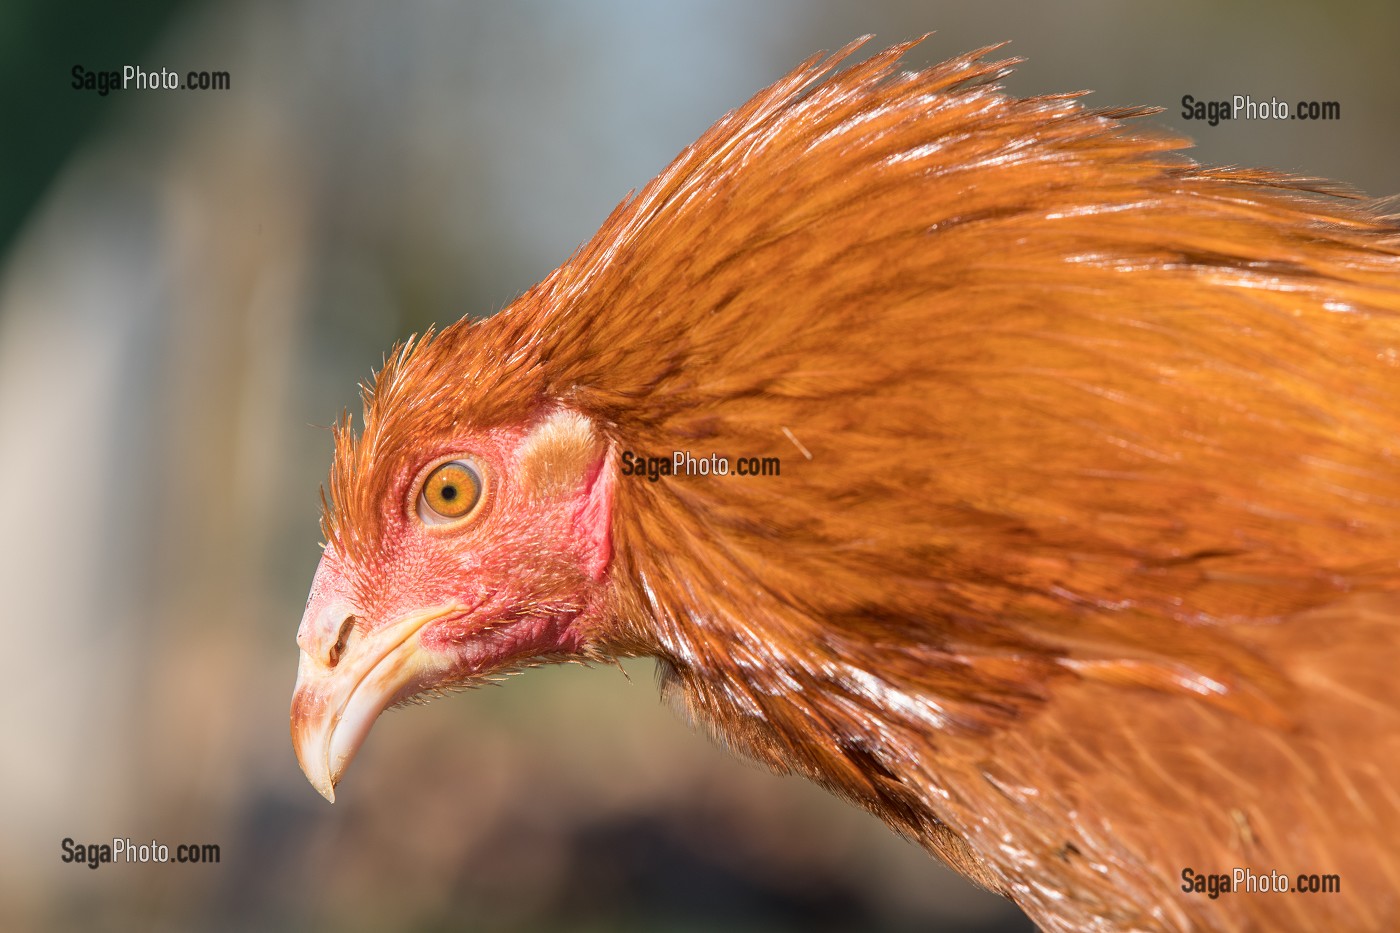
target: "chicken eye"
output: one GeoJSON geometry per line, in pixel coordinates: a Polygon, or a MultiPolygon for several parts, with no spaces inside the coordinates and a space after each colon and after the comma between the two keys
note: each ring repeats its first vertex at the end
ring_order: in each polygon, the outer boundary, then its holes
{"type": "Polygon", "coordinates": [[[419,517],[427,524],[434,525],[457,521],[470,514],[481,498],[482,485],[480,476],[476,468],[466,461],[457,460],[442,464],[432,471],[425,481],[419,498],[418,511],[419,517]]]}

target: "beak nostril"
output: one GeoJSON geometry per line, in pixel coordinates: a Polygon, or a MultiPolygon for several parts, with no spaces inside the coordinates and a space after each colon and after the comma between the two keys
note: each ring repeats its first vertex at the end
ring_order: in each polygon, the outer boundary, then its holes
{"type": "Polygon", "coordinates": [[[331,647],[328,654],[327,663],[329,667],[334,668],[338,663],[356,623],[356,618],[353,614],[345,618],[340,627],[336,641],[331,647]]]}

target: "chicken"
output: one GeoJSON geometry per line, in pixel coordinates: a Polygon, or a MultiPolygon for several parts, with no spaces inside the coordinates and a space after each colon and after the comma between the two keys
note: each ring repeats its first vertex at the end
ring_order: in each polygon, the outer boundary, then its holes
{"type": "Polygon", "coordinates": [[[1150,109],[1087,110],[1071,95],[1011,98],[995,84],[1012,67],[987,48],[911,74],[897,69],[905,44],[830,74],[859,42],[826,59],[816,56],[721,120],[608,218],[592,241],[496,317],[457,323],[398,347],[366,391],[362,432],[339,425],[322,526],[326,542],[297,639],[301,652],[290,729],[308,780],[328,799],[381,709],[532,664],[653,656],[667,697],[732,750],[821,784],[1017,904],[1045,929],[1396,929],[1400,917],[1400,477],[1400,225],[1334,184],[1254,170],[1201,168],[1178,153],[1187,143],[1140,125],[1150,109]],[[1239,868],[1266,882],[1341,890],[1289,895],[1220,887],[1239,868]]]}

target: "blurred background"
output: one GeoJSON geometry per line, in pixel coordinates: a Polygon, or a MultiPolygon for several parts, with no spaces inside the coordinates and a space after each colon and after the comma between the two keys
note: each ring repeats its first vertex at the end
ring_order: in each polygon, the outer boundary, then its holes
{"type": "Polygon", "coordinates": [[[641,185],[714,120],[811,53],[874,32],[876,47],[937,30],[908,60],[919,66],[1001,39],[1030,61],[1006,82],[1018,94],[1094,88],[1091,104],[1163,104],[1157,124],[1195,137],[1201,161],[1261,165],[1340,180],[1379,196],[1400,193],[1400,6],[1389,2],[1317,3],[924,2],[402,3],[333,0],[160,2],[74,10],[28,0],[8,0],[0,13],[0,516],[0,671],[0,928],[8,930],[1019,930],[1028,926],[1013,907],[955,877],[876,822],[795,779],[779,779],[730,758],[659,705],[650,664],[532,671],[506,684],[383,718],[330,807],[302,779],[289,744],[286,714],[296,667],[295,631],[318,552],[317,493],[330,459],[330,425],[394,340],[432,323],[494,312],[564,259],[630,189],[641,185]],[[1338,100],[1340,121],[1204,124],[1181,120],[1181,96],[1338,100]],[[220,863],[81,866],[60,862],[60,839],[218,843],[220,863]],[[229,90],[100,93],[71,88],[73,65],[98,73],[127,66],[229,72],[229,90]]]}

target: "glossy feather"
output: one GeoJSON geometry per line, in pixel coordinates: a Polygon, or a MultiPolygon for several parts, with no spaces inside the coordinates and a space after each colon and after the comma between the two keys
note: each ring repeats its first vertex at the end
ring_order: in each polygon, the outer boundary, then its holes
{"type": "Polygon", "coordinates": [[[394,354],[369,395],[363,434],[340,431],[326,537],[349,561],[374,565],[376,502],[407,466],[402,453],[468,431],[527,424],[555,406],[579,412],[599,428],[615,472],[622,453],[781,457],[780,477],[617,477],[606,623],[592,634],[592,655],[655,655],[674,701],[737,751],[825,785],[1020,904],[1046,929],[1384,929],[1400,923],[1400,801],[1395,782],[1400,757],[1400,233],[1394,220],[1332,185],[1259,171],[1198,168],[1135,110],[1087,110],[1072,95],[1014,99],[995,85],[1013,63],[976,52],[920,72],[900,72],[901,45],[829,76],[838,59],[812,59],[718,123],[639,194],[623,202],[577,255],[493,319],[453,325],[394,354]],[[1340,895],[1231,895],[1217,900],[1181,892],[1180,870],[1229,871],[1233,867],[1341,874],[1340,895]]]}

